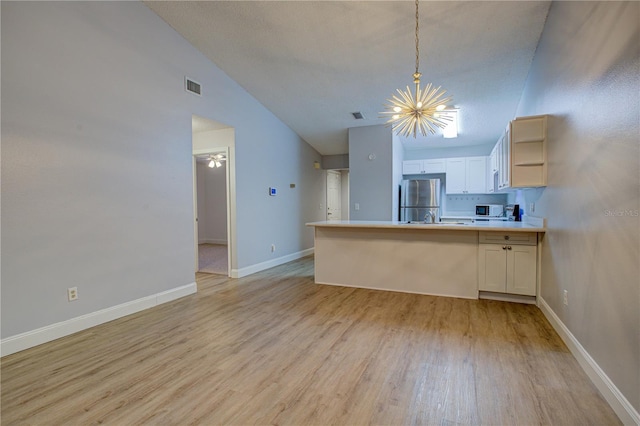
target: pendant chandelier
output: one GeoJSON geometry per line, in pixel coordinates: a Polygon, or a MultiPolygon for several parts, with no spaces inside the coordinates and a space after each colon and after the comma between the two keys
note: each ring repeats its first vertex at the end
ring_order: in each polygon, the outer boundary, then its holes
{"type": "Polygon", "coordinates": [[[405,92],[397,88],[398,95],[393,95],[385,106],[388,110],[381,113],[386,117],[390,117],[386,124],[391,126],[393,130],[397,135],[406,137],[411,136],[416,137],[419,130],[423,136],[427,136],[427,131],[434,135],[436,127],[445,128],[451,119],[446,113],[440,113],[453,98],[444,96],[446,92],[439,87],[433,88],[429,82],[423,90],[420,86],[420,79],[422,75],[419,71],[419,19],[418,6],[419,0],[415,0],[416,11],[416,27],[415,31],[416,57],[415,71],[413,75],[415,86],[413,93],[407,85],[405,92]]]}

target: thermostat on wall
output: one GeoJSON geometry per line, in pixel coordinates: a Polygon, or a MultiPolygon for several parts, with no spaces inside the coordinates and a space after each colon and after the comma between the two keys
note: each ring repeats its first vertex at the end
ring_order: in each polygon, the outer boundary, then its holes
{"type": "Polygon", "coordinates": [[[270,187],[269,190],[269,195],[272,196],[276,196],[277,194],[277,189],[274,187],[270,187]]]}

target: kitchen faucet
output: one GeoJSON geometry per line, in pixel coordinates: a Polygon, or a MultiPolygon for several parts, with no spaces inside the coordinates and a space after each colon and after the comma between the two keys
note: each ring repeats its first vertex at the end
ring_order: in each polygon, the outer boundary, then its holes
{"type": "Polygon", "coordinates": [[[432,211],[428,211],[425,215],[424,221],[426,222],[424,223],[435,223],[435,213],[432,211]]]}

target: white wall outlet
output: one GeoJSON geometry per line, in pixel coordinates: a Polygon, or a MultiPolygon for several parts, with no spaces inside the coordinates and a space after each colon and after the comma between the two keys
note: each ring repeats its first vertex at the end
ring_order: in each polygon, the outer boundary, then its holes
{"type": "Polygon", "coordinates": [[[275,244],[271,244],[271,252],[275,252],[276,248],[275,244]]]}
{"type": "Polygon", "coordinates": [[[529,209],[531,213],[535,212],[535,203],[530,203],[530,209],[529,209]]]}
{"type": "Polygon", "coordinates": [[[361,208],[360,207],[359,203],[355,203],[354,209],[357,211],[361,208]]]}
{"type": "Polygon", "coordinates": [[[563,292],[563,301],[564,305],[568,306],[568,292],[569,291],[565,290],[563,292]]]}
{"type": "Polygon", "coordinates": [[[68,301],[74,301],[78,299],[78,291],[77,287],[72,287],[67,289],[68,297],[68,301]]]}

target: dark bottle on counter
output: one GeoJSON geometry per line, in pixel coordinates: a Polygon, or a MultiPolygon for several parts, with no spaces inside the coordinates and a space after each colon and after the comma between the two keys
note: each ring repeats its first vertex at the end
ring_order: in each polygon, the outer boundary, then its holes
{"type": "Polygon", "coordinates": [[[514,207],[513,211],[514,221],[519,222],[523,221],[522,220],[521,211],[519,205],[520,204],[515,204],[514,207]]]}

